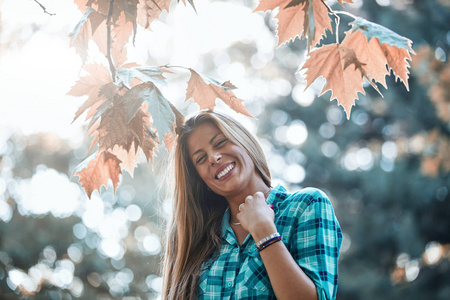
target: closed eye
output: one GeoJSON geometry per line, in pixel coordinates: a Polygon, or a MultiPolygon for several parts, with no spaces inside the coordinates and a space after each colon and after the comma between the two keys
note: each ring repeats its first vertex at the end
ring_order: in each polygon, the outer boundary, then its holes
{"type": "Polygon", "coordinates": [[[221,140],[220,140],[216,143],[215,147],[218,148],[225,144],[225,143],[227,140],[228,139],[223,139],[221,140]]]}
{"type": "Polygon", "coordinates": [[[204,161],[204,160],[206,156],[205,155],[201,155],[197,157],[196,164],[198,164],[204,161]]]}

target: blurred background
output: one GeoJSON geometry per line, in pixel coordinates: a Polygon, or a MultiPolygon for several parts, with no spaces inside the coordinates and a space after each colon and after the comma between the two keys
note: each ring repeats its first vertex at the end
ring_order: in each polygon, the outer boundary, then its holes
{"type": "MultiPolygon", "coordinates": [[[[416,54],[413,58],[408,91],[393,75],[387,78],[388,90],[379,85],[383,98],[369,86],[353,108],[350,120],[346,119],[342,108],[329,101],[330,91],[317,98],[324,82],[316,81],[307,91],[303,74],[297,72],[305,60],[306,41],[298,40],[276,49],[274,13],[251,13],[258,1],[229,1],[195,0],[197,15],[192,8],[173,1],[169,15],[165,12],[151,25],[152,31],[139,28],[135,46],[128,46],[130,60],[146,65],[172,64],[189,67],[222,81],[229,80],[238,87],[235,94],[242,99],[255,120],[238,115],[217,99],[217,108],[237,118],[259,137],[269,161],[274,184],[284,184],[291,192],[309,186],[320,188],[329,195],[342,228],[344,237],[340,259],[338,299],[450,299],[450,69],[448,61],[450,38],[450,0],[356,0],[343,8],[335,1],[326,1],[335,10],[344,10],[382,25],[412,40],[416,54]]],[[[158,299],[161,288],[161,265],[164,225],[171,211],[170,199],[166,199],[162,180],[168,161],[167,151],[161,146],[152,166],[143,159],[132,178],[125,172],[115,195],[111,186],[88,199],[73,173],[74,168],[95,150],[88,151],[90,143],[82,118],[71,124],[75,112],[85,99],[64,95],[80,76],[81,60],[69,46],[68,36],[82,15],[71,0],[45,0],[40,1],[53,16],[46,14],[36,2],[31,0],[0,0],[0,299],[158,299]]],[[[181,70],[168,76],[168,87],[161,87],[164,94],[184,114],[195,112],[199,107],[191,101],[184,101],[189,72],[181,70]]],[[[341,23],[344,30],[351,19],[343,15],[341,23]]],[[[326,41],[336,39],[331,34],[326,41]]]]}

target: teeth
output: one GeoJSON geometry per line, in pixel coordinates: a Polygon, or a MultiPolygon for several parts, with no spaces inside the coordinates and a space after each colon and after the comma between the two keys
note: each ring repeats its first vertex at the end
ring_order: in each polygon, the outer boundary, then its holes
{"type": "Polygon", "coordinates": [[[220,173],[217,175],[217,179],[220,179],[221,178],[234,168],[234,164],[230,164],[229,166],[220,173]]]}

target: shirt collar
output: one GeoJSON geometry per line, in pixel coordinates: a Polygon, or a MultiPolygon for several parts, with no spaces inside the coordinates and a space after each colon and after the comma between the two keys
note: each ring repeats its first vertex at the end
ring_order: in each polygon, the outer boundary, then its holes
{"type": "Polygon", "coordinates": [[[228,207],[225,212],[222,219],[222,223],[221,228],[222,226],[222,237],[230,244],[232,244],[236,242],[235,237],[234,239],[234,234],[232,233],[232,229],[229,223],[230,217],[230,211],[229,207],[228,207]]]}

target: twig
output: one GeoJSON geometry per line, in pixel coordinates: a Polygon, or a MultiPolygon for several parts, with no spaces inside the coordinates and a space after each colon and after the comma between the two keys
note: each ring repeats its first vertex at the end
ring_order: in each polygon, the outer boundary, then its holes
{"type": "Polygon", "coordinates": [[[338,14],[346,15],[351,17],[354,19],[358,18],[354,15],[345,11],[335,11],[330,8],[323,0],[320,1],[327,7],[328,12],[334,16],[336,20],[336,43],[339,44],[339,34],[340,16],[339,18],[338,14]]]}
{"type": "Polygon", "coordinates": [[[45,7],[39,2],[37,0],[33,0],[43,9],[44,13],[45,13],[51,16],[55,15],[55,13],[51,13],[47,11],[45,7]]]}
{"type": "Polygon", "coordinates": [[[346,15],[354,19],[357,19],[358,17],[348,12],[344,11],[335,11],[332,13],[337,14],[339,14],[346,15]]]}
{"type": "Polygon", "coordinates": [[[117,80],[116,79],[116,70],[113,63],[111,56],[111,22],[113,11],[113,6],[114,0],[110,0],[110,5],[108,14],[107,25],[107,52],[106,56],[108,60],[113,81],[117,80]]]}
{"type": "Polygon", "coordinates": [[[187,70],[191,70],[191,68],[185,67],[184,66],[172,65],[167,64],[165,65],[159,66],[159,68],[165,67],[166,68],[182,68],[187,70]]]}

